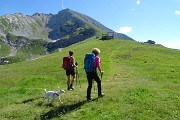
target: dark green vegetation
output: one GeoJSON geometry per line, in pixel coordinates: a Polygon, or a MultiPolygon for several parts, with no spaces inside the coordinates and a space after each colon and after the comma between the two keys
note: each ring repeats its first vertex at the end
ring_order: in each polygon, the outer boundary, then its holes
{"type": "Polygon", "coordinates": [[[127,120],[132,119],[164,120],[180,119],[180,73],[179,75],[180,67],[180,51],[166,48],[161,46],[134,42],[117,39],[105,41],[98,40],[93,37],[87,40],[78,43],[63,49],[61,52],[57,52],[39,59],[32,61],[27,61],[1,66],[0,67],[0,110],[1,112],[0,119],[80,119],[88,119],[90,120],[95,119],[112,120],[123,119],[127,120]],[[92,88],[92,93],[93,101],[86,103],[86,94],[87,82],[83,68],[83,63],[84,55],[89,52],[95,47],[98,47],[101,51],[100,55],[102,62],[102,67],[105,72],[102,81],[102,89],[107,95],[103,98],[97,99],[97,86],[96,89],[96,93],[92,88]],[[57,90],[58,86],[62,89],[66,90],[66,80],[65,71],[60,67],[62,63],[62,58],[67,55],[69,50],[75,50],[75,58],[79,65],[78,70],[80,76],[78,78],[81,82],[81,89],[78,83],[74,91],[65,91],[67,92],[60,97],[64,103],[62,104],[56,99],[52,105],[49,105],[47,101],[43,99],[44,93],[43,89],[52,90],[57,90]]]}
{"type": "Polygon", "coordinates": [[[8,45],[6,45],[0,38],[0,57],[2,57],[8,55],[10,52],[8,45]]]}

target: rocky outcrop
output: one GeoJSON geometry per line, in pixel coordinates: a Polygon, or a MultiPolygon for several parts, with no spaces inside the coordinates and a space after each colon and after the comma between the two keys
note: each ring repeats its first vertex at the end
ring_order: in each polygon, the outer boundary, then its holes
{"type": "Polygon", "coordinates": [[[79,28],[84,27],[82,26],[86,23],[82,21],[82,20],[75,16],[75,12],[73,13],[72,14],[71,10],[67,9],[62,11],[61,11],[57,14],[51,17],[46,26],[47,27],[51,29],[51,31],[49,33],[48,37],[53,40],[61,39],[62,38],[68,35],[71,35],[73,33],[79,28]]]}
{"type": "Polygon", "coordinates": [[[47,46],[47,48],[48,52],[52,52],[54,50],[58,48],[63,48],[76,43],[84,40],[93,36],[94,36],[96,31],[94,29],[91,28],[87,29],[79,33],[78,35],[74,36],[71,37],[63,40],[64,39],[58,40],[55,42],[49,43],[47,46]]]}
{"type": "Polygon", "coordinates": [[[29,43],[29,39],[25,37],[21,36],[16,36],[12,34],[8,33],[6,37],[7,39],[7,43],[12,47],[14,47],[18,49],[25,45],[29,43]]]}

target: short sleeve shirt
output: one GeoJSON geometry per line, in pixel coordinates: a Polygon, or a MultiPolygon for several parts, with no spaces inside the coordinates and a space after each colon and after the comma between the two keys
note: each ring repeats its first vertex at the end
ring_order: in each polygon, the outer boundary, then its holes
{"type": "Polygon", "coordinates": [[[97,55],[95,59],[94,66],[95,68],[100,67],[100,62],[101,62],[99,57],[97,55]]]}

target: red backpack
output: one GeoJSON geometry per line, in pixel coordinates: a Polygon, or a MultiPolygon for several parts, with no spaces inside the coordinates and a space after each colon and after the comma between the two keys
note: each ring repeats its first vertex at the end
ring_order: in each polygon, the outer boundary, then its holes
{"type": "Polygon", "coordinates": [[[68,56],[69,57],[64,57],[63,60],[63,66],[64,70],[69,70],[73,68],[73,61],[72,57],[68,56]]]}

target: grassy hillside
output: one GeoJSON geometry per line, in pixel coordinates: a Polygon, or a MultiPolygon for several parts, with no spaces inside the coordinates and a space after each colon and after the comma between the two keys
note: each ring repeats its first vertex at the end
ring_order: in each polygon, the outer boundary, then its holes
{"type": "Polygon", "coordinates": [[[6,44],[1,41],[1,38],[0,41],[0,57],[2,57],[6,56],[10,53],[10,49],[6,44]]]}
{"type": "Polygon", "coordinates": [[[169,49],[156,45],[151,45],[117,39],[106,41],[97,40],[94,37],[84,41],[73,45],[63,49],[61,51],[33,61],[27,61],[1,66],[0,67],[0,99],[0,112],[1,110],[0,119],[58,119],[87,119],[91,120],[98,119],[108,120],[110,119],[114,120],[119,119],[138,119],[161,120],[180,119],[180,73],[179,75],[180,67],[180,51],[178,50],[169,49]],[[87,82],[83,67],[83,63],[84,55],[89,52],[95,47],[98,47],[101,51],[102,68],[105,72],[102,81],[102,91],[107,95],[103,98],[97,100],[97,86],[95,90],[93,85],[92,96],[94,98],[92,102],[86,102],[86,94],[87,82]],[[47,101],[43,99],[44,93],[43,89],[52,90],[57,90],[58,86],[62,89],[66,90],[66,80],[65,71],[60,67],[62,63],[62,58],[67,55],[69,50],[74,50],[76,60],[79,65],[78,69],[79,75],[78,82],[80,79],[81,88],[79,82],[75,83],[76,90],[72,91],[67,91],[61,97],[63,104],[55,100],[52,105],[49,105],[47,101]]]}

